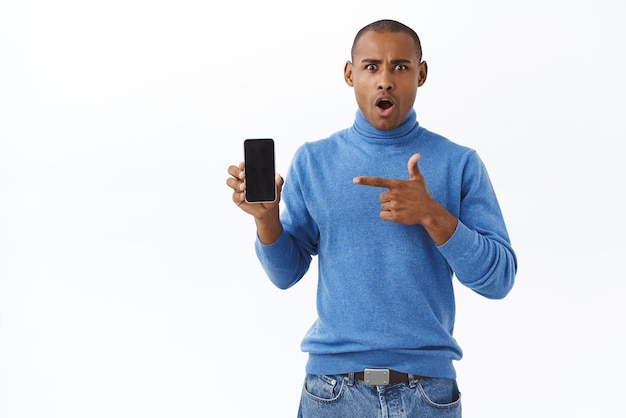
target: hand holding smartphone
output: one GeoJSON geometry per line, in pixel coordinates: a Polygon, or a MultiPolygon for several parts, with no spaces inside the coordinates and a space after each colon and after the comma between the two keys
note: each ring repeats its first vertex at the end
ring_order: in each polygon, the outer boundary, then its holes
{"type": "Polygon", "coordinates": [[[274,143],[273,139],[267,138],[260,138],[258,139],[246,139],[244,143],[245,183],[246,183],[245,198],[247,203],[255,203],[274,202],[276,198],[275,167],[275,160],[274,143]]]}

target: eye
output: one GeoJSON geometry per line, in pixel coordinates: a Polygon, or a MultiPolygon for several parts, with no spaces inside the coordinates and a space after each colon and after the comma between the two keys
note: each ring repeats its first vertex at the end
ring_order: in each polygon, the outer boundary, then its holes
{"type": "Polygon", "coordinates": [[[377,68],[378,67],[374,64],[368,64],[365,68],[366,70],[371,71],[375,71],[377,68]]]}
{"type": "Polygon", "coordinates": [[[406,65],[401,64],[397,64],[395,67],[395,70],[402,71],[406,70],[407,69],[406,65]]]}

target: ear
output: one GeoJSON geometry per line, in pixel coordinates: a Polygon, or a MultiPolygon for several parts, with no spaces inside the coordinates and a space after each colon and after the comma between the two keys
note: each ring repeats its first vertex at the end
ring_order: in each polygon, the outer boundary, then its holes
{"type": "Polygon", "coordinates": [[[421,87],[425,82],[427,78],[428,66],[426,61],[422,61],[419,66],[418,75],[418,87],[421,87]]]}
{"type": "Polygon", "coordinates": [[[347,84],[351,87],[353,87],[353,78],[352,80],[353,74],[353,67],[351,62],[347,61],[344,67],[344,79],[347,84]]]}

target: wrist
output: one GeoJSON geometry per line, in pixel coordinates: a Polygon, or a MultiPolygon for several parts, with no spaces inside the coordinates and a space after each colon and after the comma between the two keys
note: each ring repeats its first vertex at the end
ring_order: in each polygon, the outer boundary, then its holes
{"type": "Polygon", "coordinates": [[[263,244],[269,245],[276,241],[282,233],[282,225],[280,222],[278,207],[274,210],[271,210],[262,216],[254,217],[258,236],[263,244]]]}

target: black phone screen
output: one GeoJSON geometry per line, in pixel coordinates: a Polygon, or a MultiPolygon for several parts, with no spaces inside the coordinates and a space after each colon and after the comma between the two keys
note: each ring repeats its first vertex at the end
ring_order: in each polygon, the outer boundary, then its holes
{"type": "Polygon", "coordinates": [[[246,139],[244,142],[244,153],[246,192],[246,201],[251,203],[262,202],[270,202],[275,201],[276,197],[274,140],[267,138],[261,139],[246,139]]]}

